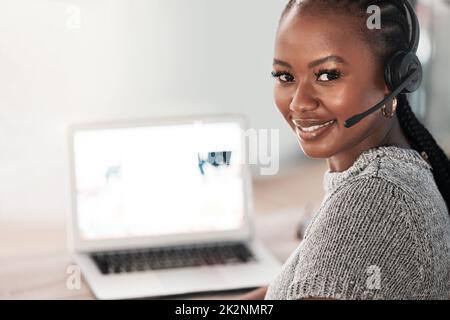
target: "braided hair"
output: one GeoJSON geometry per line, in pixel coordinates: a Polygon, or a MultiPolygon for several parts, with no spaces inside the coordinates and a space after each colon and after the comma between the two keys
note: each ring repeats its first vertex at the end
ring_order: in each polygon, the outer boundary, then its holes
{"type": "MultiPolygon", "coordinates": [[[[355,30],[368,44],[374,53],[377,60],[384,65],[393,54],[398,51],[408,51],[410,42],[410,25],[408,21],[408,13],[402,1],[398,0],[289,0],[281,16],[280,22],[288,12],[295,8],[306,6],[319,8],[322,12],[326,11],[343,14],[360,20],[355,25],[355,30]],[[366,27],[367,16],[367,8],[372,5],[379,6],[382,29],[370,29],[366,27]]],[[[409,141],[412,147],[428,160],[432,167],[432,172],[437,186],[450,212],[450,160],[427,129],[417,118],[412,110],[405,94],[401,94],[397,97],[398,101],[397,116],[403,132],[409,141]]]]}

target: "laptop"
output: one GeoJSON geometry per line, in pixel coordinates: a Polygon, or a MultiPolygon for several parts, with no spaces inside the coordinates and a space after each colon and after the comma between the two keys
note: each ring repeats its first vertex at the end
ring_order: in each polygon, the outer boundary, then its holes
{"type": "Polygon", "coordinates": [[[278,273],[281,264],[254,238],[252,231],[251,179],[246,162],[245,118],[237,115],[193,117],[136,122],[73,126],[70,131],[72,208],[71,212],[69,242],[74,259],[95,296],[100,299],[119,299],[146,298],[251,288],[267,285],[278,273]]]}

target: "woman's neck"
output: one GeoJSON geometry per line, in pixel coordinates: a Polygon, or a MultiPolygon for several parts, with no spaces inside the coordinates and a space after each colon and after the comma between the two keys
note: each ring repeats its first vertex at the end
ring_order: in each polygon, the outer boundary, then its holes
{"type": "Polygon", "coordinates": [[[368,138],[352,148],[341,152],[327,159],[328,167],[331,172],[341,172],[346,170],[351,167],[361,153],[369,149],[382,146],[396,146],[402,148],[410,149],[412,148],[411,144],[406,137],[403,132],[397,117],[392,119],[393,123],[391,127],[385,135],[381,138],[368,138]]]}

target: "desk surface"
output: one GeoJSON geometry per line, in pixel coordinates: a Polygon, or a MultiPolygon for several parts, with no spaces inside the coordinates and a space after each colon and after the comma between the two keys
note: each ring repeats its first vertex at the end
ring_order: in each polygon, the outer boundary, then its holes
{"type": "MultiPolygon", "coordinates": [[[[73,263],[66,248],[66,231],[64,225],[39,225],[27,226],[1,225],[0,230],[1,237],[0,246],[0,299],[90,299],[94,298],[86,283],[82,282],[80,289],[69,290],[65,284],[68,278],[67,267],[73,263]]],[[[324,162],[316,161],[298,168],[293,168],[279,175],[254,181],[255,230],[256,238],[261,241],[276,258],[283,262],[300,242],[296,237],[296,229],[304,218],[314,212],[321,201],[323,196],[322,179],[326,166],[324,162]]],[[[236,292],[204,295],[194,295],[182,298],[199,299],[232,299],[241,294],[236,292]]]]}

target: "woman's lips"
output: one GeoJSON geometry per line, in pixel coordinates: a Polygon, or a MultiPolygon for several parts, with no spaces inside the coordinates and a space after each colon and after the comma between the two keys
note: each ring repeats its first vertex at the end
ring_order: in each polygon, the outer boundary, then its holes
{"type": "Polygon", "coordinates": [[[336,120],[325,121],[294,119],[291,120],[295,127],[297,135],[303,140],[308,141],[317,139],[330,129],[336,122],[336,120]]]}

